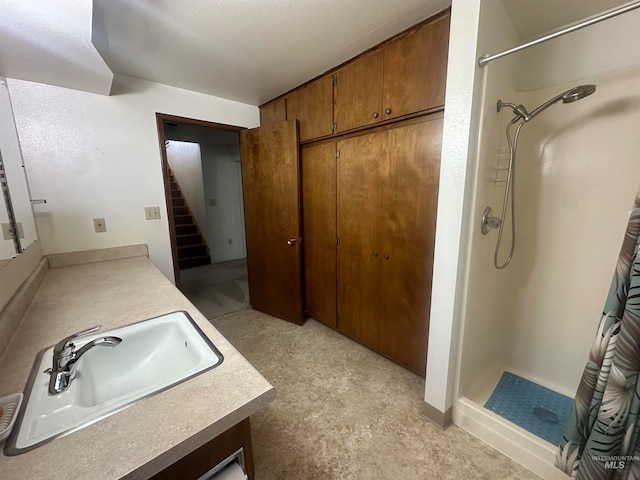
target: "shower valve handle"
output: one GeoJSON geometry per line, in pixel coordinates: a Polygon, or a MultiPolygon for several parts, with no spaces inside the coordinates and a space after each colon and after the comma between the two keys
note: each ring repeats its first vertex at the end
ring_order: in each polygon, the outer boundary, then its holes
{"type": "Polygon", "coordinates": [[[502,222],[501,218],[492,216],[492,211],[491,207],[486,207],[483,213],[481,224],[481,230],[484,235],[488,234],[491,229],[499,228],[502,222]]]}

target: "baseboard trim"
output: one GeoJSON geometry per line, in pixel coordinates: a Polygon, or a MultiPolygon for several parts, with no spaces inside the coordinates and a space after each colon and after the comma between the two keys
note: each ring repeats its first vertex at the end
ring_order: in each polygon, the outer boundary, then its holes
{"type": "Polygon", "coordinates": [[[444,430],[452,424],[452,407],[443,412],[424,401],[423,406],[423,414],[433,423],[439,427],[444,430]]]}

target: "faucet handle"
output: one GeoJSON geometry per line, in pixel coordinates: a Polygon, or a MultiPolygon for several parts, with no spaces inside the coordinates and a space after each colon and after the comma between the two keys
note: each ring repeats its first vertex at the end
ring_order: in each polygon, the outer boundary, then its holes
{"type": "Polygon", "coordinates": [[[73,339],[79,337],[88,335],[97,331],[101,328],[101,325],[98,325],[75,333],[63,339],[56,344],[54,348],[54,354],[62,354],[65,350],[71,346],[73,339]]]}

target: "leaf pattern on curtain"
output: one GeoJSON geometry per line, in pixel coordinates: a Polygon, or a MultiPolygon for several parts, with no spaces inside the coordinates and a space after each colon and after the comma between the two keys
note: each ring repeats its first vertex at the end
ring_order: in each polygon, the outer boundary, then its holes
{"type": "Polygon", "coordinates": [[[640,194],[639,189],[629,221],[602,317],[576,395],[572,411],[565,427],[565,432],[556,457],[556,466],[566,473],[580,480],[640,480],[640,386],[638,380],[640,369],[640,194]]]}

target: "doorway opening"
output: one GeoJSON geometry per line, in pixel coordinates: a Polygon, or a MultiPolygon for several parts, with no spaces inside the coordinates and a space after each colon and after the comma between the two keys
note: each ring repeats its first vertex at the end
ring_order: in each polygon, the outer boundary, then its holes
{"type": "Polygon", "coordinates": [[[249,294],[247,274],[246,249],[239,132],[245,128],[156,113],[160,145],[175,279],[176,285],[209,320],[245,308],[249,305],[249,294]]]}

